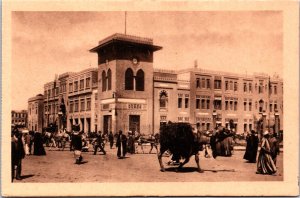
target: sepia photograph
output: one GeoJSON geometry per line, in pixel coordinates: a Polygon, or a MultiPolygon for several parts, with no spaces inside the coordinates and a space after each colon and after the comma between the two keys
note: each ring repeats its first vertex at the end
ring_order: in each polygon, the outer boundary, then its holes
{"type": "MultiPolygon", "coordinates": [[[[238,195],[298,195],[298,158],[293,156],[299,155],[298,96],[299,76],[293,72],[298,71],[298,45],[290,45],[287,34],[288,21],[287,12],[288,3],[265,9],[217,9],[192,9],[193,4],[186,5],[186,9],[178,9],[178,2],[167,8],[166,4],[156,2],[162,9],[145,9],[147,4],[112,10],[111,5],[122,8],[122,4],[106,3],[107,9],[62,9],[40,9],[27,7],[7,5],[9,26],[3,46],[9,41],[8,56],[3,56],[3,68],[2,89],[5,130],[2,130],[2,159],[1,168],[3,181],[2,188],[7,196],[17,195],[72,196],[87,195],[238,195]],[[222,186],[216,192],[214,185],[222,186]],[[294,62],[287,62],[289,55],[294,62]],[[267,189],[259,189],[263,183],[267,189]],[[188,185],[187,190],[182,190],[184,185],[188,185]],[[208,187],[202,191],[200,185],[208,187]],[[284,190],[285,186],[290,186],[290,190],[284,190]]],[[[289,36],[297,43],[297,34],[289,36]]]]}

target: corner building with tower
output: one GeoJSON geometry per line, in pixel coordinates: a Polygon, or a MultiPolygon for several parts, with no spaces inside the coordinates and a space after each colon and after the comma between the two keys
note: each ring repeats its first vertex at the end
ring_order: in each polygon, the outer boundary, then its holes
{"type": "Polygon", "coordinates": [[[154,44],[152,39],[120,34],[114,34],[98,42],[100,43],[89,51],[98,54],[98,68],[92,68],[77,73],[69,72],[61,75],[53,82],[46,83],[44,99],[45,110],[44,115],[44,124],[54,121],[57,125],[64,126],[70,131],[73,124],[79,124],[84,132],[100,130],[104,132],[123,130],[124,131],[136,131],[146,134],[159,132],[159,127],[169,121],[176,122],[188,122],[200,130],[211,130],[217,125],[227,126],[230,120],[234,122],[237,133],[242,133],[252,129],[257,130],[272,129],[278,132],[283,129],[283,81],[277,76],[271,77],[266,74],[258,73],[251,75],[244,75],[227,72],[217,72],[198,68],[197,62],[192,68],[177,70],[154,69],[153,62],[154,53],[163,48],[154,44]],[[63,97],[66,108],[66,119],[62,121],[59,115],[59,106],[63,97]]]}

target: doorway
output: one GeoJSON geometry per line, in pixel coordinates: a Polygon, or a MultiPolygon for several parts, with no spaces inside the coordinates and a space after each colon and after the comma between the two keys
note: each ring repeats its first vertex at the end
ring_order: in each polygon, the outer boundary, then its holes
{"type": "Polygon", "coordinates": [[[112,116],[110,115],[104,115],[103,120],[103,124],[104,122],[103,127],[103,133],[108,133],[108,131],[112,131],[112,116]]]}
{"type": "Polygon", "coordinates": [[[129,130],[133,132],[140,132],[140,115],[129,115],[129,130]]]}
{"type": "Polygon", "coordinates": [[[81,120],[81,131],[84,132],[85,132],[85,122],[84,118],[79,119],[81,120]]]}

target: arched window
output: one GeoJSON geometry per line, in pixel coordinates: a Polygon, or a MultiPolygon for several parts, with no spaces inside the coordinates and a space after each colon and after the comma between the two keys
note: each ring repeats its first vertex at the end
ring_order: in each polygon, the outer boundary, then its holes
{"type": "Polygon", "coordinates": [[[141,70],[138,70],[136,77],[136,91],[144,91],[144,74],[143,70],[139,69],[141,70]]]}
{"type": "Polygon", "coordinates": [[[107,76],[107,80],[108,90],[111,90],[111,82],[112,84],[111,79],[112,79],[111,76],[111,71],[112,70],[108,69],[107,76]]]}
{"type": "Polygon", "coordinates": [[[167,107],[167,103],[168,99],[167,92],[163,90],[163,91],[160,92],[159,99],[160,108],[166,108],[167,107]]]}
{"type": "Polygon", "coordinates": [[[128,68],[125,73],[125,90],[133,90],[133,82],[134,78],[132,69],[128,68]]]}
{"type": "Polygon", "coordinates": [[[102,73],[102,91],[106,91],[106,74],[104,70],[102,73]]]}

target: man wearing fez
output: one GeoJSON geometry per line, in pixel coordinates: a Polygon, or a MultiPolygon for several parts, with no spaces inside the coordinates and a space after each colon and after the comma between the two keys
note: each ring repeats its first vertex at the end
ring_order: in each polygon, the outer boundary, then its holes
{"type": "Polygon", "coordinates": [[[75,163],[78,164],[80,164],[82,160],[83,159],[81,155],[82,147],[82,139],[80,131],[80,126],[76,124],[71,128],[73,128],[72,141],[72,145],[74,150],[74,154],[76,161],[75,163]]]}
{"type": "Polygon", "coordinates": [[[127,140],[126,136],[124,134],[123,135],[121,130],[120,130],[118,135],[116,145],[118,149],[117,150],[117,155],[119,159],[124,158],[126,154],[127,140]],[[122,153],[122,158],[121,156],[122,153]]]}

